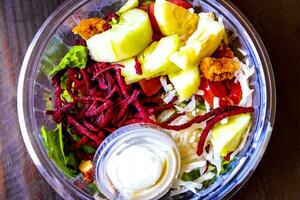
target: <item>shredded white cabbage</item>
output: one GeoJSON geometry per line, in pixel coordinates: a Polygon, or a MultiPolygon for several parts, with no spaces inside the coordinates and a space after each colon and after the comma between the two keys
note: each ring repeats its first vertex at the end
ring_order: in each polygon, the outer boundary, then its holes
{"type": "Polygon", "coordinates": [[[199,177],[196,181],[199,183],[203,183],[203,182],[211,179],[215,177],[215,174],[211,172],[208,172],[199,177]]]}
{"type": "Polygon", "coordinates": [[[206,107],[206,112],[209,112],[211,108],[210,107],[209,103],[205,100],[204,99],[205,109],[206,107]]]}
{"type": "Polygon", "coordinates": [[[187,112],[191,112],[195,110],[196,108],[196,104],[195,95],[192,95],[191,99],[188,104],[184,107],[184,111],[187,112]]]}
{"type": "Polygon", "coordinates": [[[254,67],[248,66],[240,61],[236,58],[234,59],[238,62],[241,68],[237,73],[236,76],[236,81],[239,81],[241,86],[242,94],[242,98],[239,104],[239,106],[249,106],[253,103],[251,102],[253,101],[249,102],[250,98],[252,101],[252,94],[254,91],[254,90],[249,88],[249,80],[248,80],[255,72],[255,71],[254,67]],[[248,104],[251,103],[250,105],[248,104]]]}
{"type": "Polygon", "coordinates": [[[165,98],[164,96],[163,100],[165,103],[170,103],[172,100],[176,95],[176,91],[175,90],[171,90],[167,92],[165,98]]]}
{"type": "Polygon", "coordinates": [[[156,117],[156,120],[159,122],[163,122],[170,118],[175,112],[175,110],[173,109],[169,109],[165,110],[156,117]]]}
{"type": "Polygon", "coordinates": [[[161,76],[160,78],[160,82],[165,92],[167,92],[174,89],[173,85],[172,84],[168,84],[166,76],[161,76]]]}
{"type": "Polygon", "coordinates": [[[206,161],[202,160],[199,161],[190,163],[189,163],[181,166],[181,172],[185,172],[187,173],[197,168],[205,167],[206,165],[206,161]]]}
{"type": "Polygon", "coordinates": [[[215,166],[217,170],[217,174],[219,175],[221,171],[222,167],[222,160],[220,154],[216,151],[214,151],[214,148],[210,148],[209,152],[208,153],[204,151],[204,156],[206,159],[207,160],[215,166]]]}

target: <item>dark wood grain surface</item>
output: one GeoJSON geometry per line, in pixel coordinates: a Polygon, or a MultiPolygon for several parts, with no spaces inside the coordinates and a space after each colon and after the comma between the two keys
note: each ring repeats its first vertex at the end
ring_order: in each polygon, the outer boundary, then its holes
{"type": "MultiPolygon", "coordinates": [[[[232,199],[279,199],[300,199],[300,110],[299,106],[300,98],[300,16],[300,0],[231,0],[235,5],[248,17],[262,38],[268,50],[272,63],[277,85],[277,95],[278,99],[276,123],[270,143],[266,152],[256,171],[242,189],[232,199]]],[[[17,120],[16,98],[17,82],[22,61],[28,46],[36,31],[54,9],[61,4],[64,0],[0,0],[0,199],[61,199],[43,179],[36,169],[27,152],[23,142],[17,120]]]]}

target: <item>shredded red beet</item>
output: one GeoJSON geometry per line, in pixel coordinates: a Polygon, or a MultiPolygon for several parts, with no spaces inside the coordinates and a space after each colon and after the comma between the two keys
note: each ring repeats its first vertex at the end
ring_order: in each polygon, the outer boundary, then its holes
{"type": "Polygon", "coordinates": [[[162,37],[163,39],[163,35],[155,33],[152,35],[152,40],[155,41],[159,41],[162,37]]]}
{"type": "Polygon", "coordinates": [[[86,89],[89,90],[90,88],[90,83],[89,78],[84,69],[81,69],[80,72],[83,78],[85,85],[86,89]]]}
{"type": "MultiPolygon", "coordinates": [[[[127,89],[124,81],[122,75],[121,77],[121,73],[120,69],[116,69],[116,77],[118,82],[121,89],[121,91],[126,98],[128,98],[129,97],[127,89]]],[[[144,109],[141,105],[138,99],[134,102],[134,105],[136,108],[141,117],[144,119],[143,122],[150,122],[153,120],[150,120],[148,115],[144,109]]]]}
{"type": "Polygon", "coordinates": [[[208,135],[208,134],[215,124],[222,120],[222,119],[235,115],[245,113],[250,113],[254,112],[254,108],[252,107],[245,107],[247,108],[241,107],[237,107],[233,109],[228,111],[223,111],[223,112],[218,114],[207,122],[207,124],[202,133],[199,140],[197,150],[197,155],[201,156],[202,155],[205,142],[208,135]]]}
{"type": "Polygon", "coordinates": [[[213,116],[239,108],[241,108],[242,107],[234,106],[228,106],[226,107],[220,107],[213,110],[203,115],[200,115],[195,117],[191,120],[186,123],[185,123],[181,125],[169,125],[159,124],[161,127],[166,129],[173,130],[181,130],[189,127],[193,124],[196,123],[200,123],[204,121],[205,121],[213,116]]]}
{"type": "Polygon", "coordinates": [[[141,65],[137,58],[135,58],[135,67],[134,65],[136,73],[136,74],[141,75],[142,75],[142,70],[141,65]]]}
{"type": "Polygon", "coordinates": [[[95,116],[100,114],[111,106],[112,106],[113,102],[112,104],[112,101],[108,100],[106,101],[100,106],[95,109],[89,109],[85,114],[86,117],[90,117],[95,116]]]}
{"type": "Polygon", "coordinates": [[[85,120],[83,120],[83,125],[85,126],[92,131],[98,132],[100,130],[97,128],[96,127],[85,120]]]}
{"type": "Polygon", "coordinates": [[[101,70],[100,70],[93,76],[92,80],[95,80],[98,76],[107,71],[118,67],[124,67],[122,65],[114,64],[116,65],[112,65],[101,68],[101,70]]]}
{"type": "Polygon", "coordinates": [[[82,134],[90,138],[94,141],[99,145],[100,145],[101,141],[98,137],[98,136],[93,133],[86,128],[74,119],[72,116],[69,115],[67,116],[67,120],[70,124],[74,125],[75,128],[82,134]]]}

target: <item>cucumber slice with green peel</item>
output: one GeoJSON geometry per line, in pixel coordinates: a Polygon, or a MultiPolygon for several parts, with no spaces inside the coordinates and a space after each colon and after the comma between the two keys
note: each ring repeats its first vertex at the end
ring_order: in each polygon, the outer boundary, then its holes
{"type": "Polygon", "coordinates": [[[214,20],[213,13],[200,13],[200,17],[197,29],[190,37],[187,41],[185,46],[184,46],[177,52],[170,56],[170,60],[179,67],[183,70],[191,66],[195,66],[200,64],[202,58],[206,57],[211,56],[220,44],[225,33],[225,29],[223,24],[219,22],[214,20]]]}
{"type": "Polygon", "coordinates": [[[182,70],[178,72],[174,73],[168,75],[169,79],[174,86],[174,87],[178,94],[181,99],[184,100],[189,99],[198,89],[200,85],[200,75],[199,70],[197,66],[193,67],[192,67],[186,70],[182,70]]]}
{"type": "Polygon", "coordinates": [[[134,8],[120,15],[119,22],[110,29],[100,34],[95,35],[87,40],[87,45],[90,54],[93,60],[100,62],[115,62],[135,56],[147,47],[152,40],[152,35],[153,33],[149,18],[147,13],[143,10],[134,8]]]}
{"type": "Polygon", "coordinates": [[[154,5],[154,15],[157,22],[160,30],[162,34],[167,36],[170,35],[177,34],[185,40],[186,39],[196,30],[199,17],[198,16],[198,15],[190,12],[186,9],[182,7],[172,3],[165,0],[156,0],[156,1],[154,5]]]}
{"type": "Polygon", "coordinates": [[[143,74],[145,76],[149,78],[153,78],[155,75],[160,74],[165,74],[175,72],[181,70],[169,60],[169,56],[175,52],[180,48],[181,44],[179,37],[176,33],[175,35],[168,36],[163,38],[157,42],[154,42],[141,53],[138,57],[138,59],[142,66],[143,74]]]}
{"type": "Polygon", "coordinates": [[[215,125],[211,131],[212,135],[212,139],[211,140],[214,148],[221,156],[225,157],[228,153],[233,152],[237,148],[241,141],[243,136],[247,130],[251,122],[251,115],[249,114],[238,114],[240,115],[233,116],[228,118],[228,123],[224,124],[219,123],[215,125]]]}

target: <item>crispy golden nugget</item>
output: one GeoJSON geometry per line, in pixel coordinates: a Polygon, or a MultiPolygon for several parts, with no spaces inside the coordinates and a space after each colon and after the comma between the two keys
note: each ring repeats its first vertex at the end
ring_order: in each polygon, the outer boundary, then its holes
{"type": "Polygon", "coordinates": [[[200,72],[202,76],[203,77],[211,81],[221,81],[234,78],[234,72],[236,72],[240,68],[239,64],[236,60],[229,58],[215,58],[207,57],[203,59],[202,60],[200,64],[200,72]]]}
{"type": "Polygon", "coordinates": [[[100,18],[87,18],[89,19],[85,19],[81,20],[79,24],[75,26],[72,30],[74,33],[79,35],[85,40],[89,39],[91,37],[104,31],[105,31],[106,22],[104,19],[100,18]]]}
{"type": "Polygon", "coordinates": [[[89,183],[93,181],[94,167],[95,167],[93,161],[89,160],[85,161],[86,160],[82,160],[79,166],[79,169],[82,174],[83,174],[84,180],[88,182],[89,183]]]}

